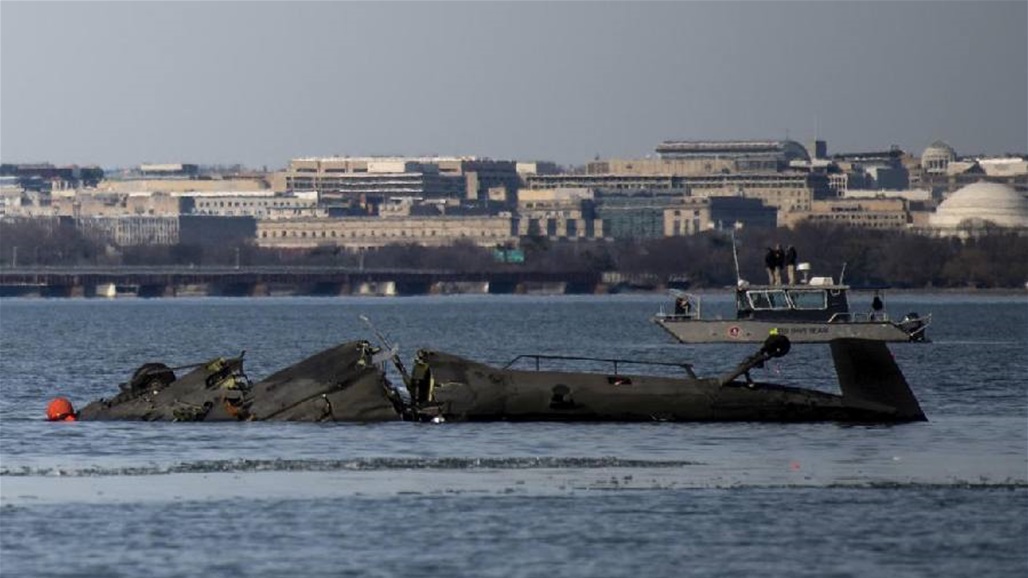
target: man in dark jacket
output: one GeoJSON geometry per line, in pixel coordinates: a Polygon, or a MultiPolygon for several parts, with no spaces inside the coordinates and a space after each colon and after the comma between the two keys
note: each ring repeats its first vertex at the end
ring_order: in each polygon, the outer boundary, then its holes
{"type": "Polygon", "coordinates": [[[774,267],[773,284],[776,285],[781,285],[783,282],[783,276],[785,264],[785,254],[780,244],[776,244],[775,248],[773,252],[774,267]]]}
{"type": "Polygon", "coordinates": [[[797,254],[795,247],[793,245],[789,245],[785,254],[785,264],[787,268],[788,282],[789,285],[796,285],[796,276],[797,254]]]}

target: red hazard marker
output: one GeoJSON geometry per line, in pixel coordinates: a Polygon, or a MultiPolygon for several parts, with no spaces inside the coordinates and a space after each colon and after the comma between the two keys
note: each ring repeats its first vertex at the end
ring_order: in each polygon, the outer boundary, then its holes
{"type": "Polygon", "coordinates": [[[77,421],[77,416],[70,401],[63,397],[59,397],[50,401],[47,408],[46,417],[47,421],[77,421]]]}

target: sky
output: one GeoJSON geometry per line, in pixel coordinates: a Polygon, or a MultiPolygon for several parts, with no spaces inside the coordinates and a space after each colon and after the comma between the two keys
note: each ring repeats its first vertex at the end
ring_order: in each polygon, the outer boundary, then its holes
{"type": "Polygon", "coordinates": [[[25,2],[2,0],[0,4],[0,161],[129,167],[142,163],[236,164],[277,170],[298,156],[465,155],[513,160],[547,160],[573,166],[597,158],[643,158],[663,140],[792,139],[808,144],[815,136],[827,141],[829,153],[883,150],[895,145],[918,155],[937,138],[950,143],[960,155],[1028,153],[1028,1],[932,1],[529,2],[525,1],[411,2],[25,2]]]}

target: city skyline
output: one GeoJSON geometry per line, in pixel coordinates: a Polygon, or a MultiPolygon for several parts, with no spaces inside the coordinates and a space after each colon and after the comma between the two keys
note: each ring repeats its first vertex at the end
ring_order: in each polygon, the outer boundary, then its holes
{"type": "Polygon", "coordinates": [[[5,162],[43,162],[130,166],[148,162],[194,162],[276,168],[299,156],[462,155],[581,164],[595,157],[645,157],[663,140],[792,139],[806,143],[816,136],[828,141],[830,153],[897,147],[918,154],[936,138],[949,142],[960,154],[998,154],[1028,151],[1028,2],[669,2],[665,3],[405,2],[370,3],[186,2],[102,3],[0,2],[0,157],[5,162]]]}

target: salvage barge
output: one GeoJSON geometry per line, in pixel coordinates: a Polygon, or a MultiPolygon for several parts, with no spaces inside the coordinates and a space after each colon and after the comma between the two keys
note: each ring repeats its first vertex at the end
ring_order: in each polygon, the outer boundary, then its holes
{"type": "MultiPolygon", "coordinates": [[[[677,364],[686,375],[674,377],[619,372],[624,364],[641,365],[637,360],[601,360],[614,364],[609,372],[556,371],[490,366],[448,353],[431,350],[419,350],[409,375],[393,351],[373,346],[367,341],[348,342],[328,349],[253,384],[243,371],[243,356],[216,359],[197,365],[179,378],[167,365],[150,363],[141,367],[113,398],[87,404],[76,417],[83,420],[234,421],[238,420],[371,422],[400,420],[441,422],[466,421],[672,421],[847,422],[880,423],[922,421],[927,420],[897,364],[883,342],[843,338],[829,343],[841,394],[752,380],[749,371],[789,352],[790,342],[785,336],[773,335],[734,369],[720,376],[698,377],[689,364],[677,364]],[[394,387],[386,377],[386,363],[392,361],[403,376],[405,388],[394,387]]],[[[539,360],[547,356],[521,356],[539,360]]]]}

